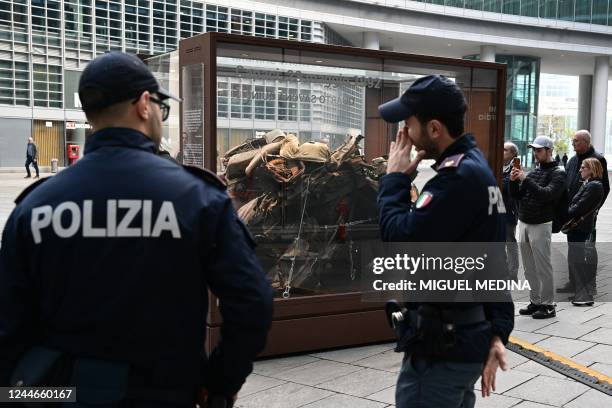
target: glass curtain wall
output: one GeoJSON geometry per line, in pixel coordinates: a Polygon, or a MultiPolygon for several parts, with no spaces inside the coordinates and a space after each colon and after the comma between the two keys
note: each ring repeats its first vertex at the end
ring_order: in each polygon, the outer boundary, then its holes
{"type": "Polygon", "coordinates": [[[412,0],[424,3],[482,11],[530,17],[577,22],[582,23],[612,26],[612,0],[412,0]]]}

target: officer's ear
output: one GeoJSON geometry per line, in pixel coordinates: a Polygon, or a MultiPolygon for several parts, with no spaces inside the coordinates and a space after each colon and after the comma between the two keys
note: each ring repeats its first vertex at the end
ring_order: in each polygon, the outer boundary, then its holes
{"type": "Polygon", "coordinates": [[[140,118],[144,120],[148,120],[151,113],[151,107],[149,102],[150,100],[150,95],[149,91],[144,91],[137,100],[134,101],[135,108],[136,112],[140,118]]]}
{"type": "Polygon", "coordinates": [[[434,119],[430,121],[427,125],[427,131],[429,135],[432,139],[437,139],[441,137],[443,135],[445,127],[444,126],[439,120],[434,119]]]}

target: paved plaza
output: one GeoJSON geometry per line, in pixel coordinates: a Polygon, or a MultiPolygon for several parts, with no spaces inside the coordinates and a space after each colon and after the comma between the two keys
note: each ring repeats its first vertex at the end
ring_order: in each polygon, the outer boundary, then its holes
{"type": "MultiPolygon", "coordinates": [[[[388,343],[261,360],[255,363],[255,370],[239,394],[238,407],[287,408],[299,407],[318,408],[380,408],[393,406],[396,378],[401,366],[401,355],[393,352],[393,344],[388,343]]],[[[558,303],[557,317],[553,319],[537,320],[517,315],[513,336],[541,347],[612,377],[612,304],[600,301],[612,295],[612,276],[609,272],[612,262],[612,202],[610,198],[600,212],[598,219],[598,238],[600,251],[598,282],[598,298],[594,307],[577,308],[566,302],[558,303]]],[[[509,352],[510,371],[498,374],[496,393],[490,398],[478,400],[478,408],[544,408],[549,407],[586,408],[612,408],[612,397],[561,375],[520,355],[509,352]]],[[[0,229],[13,207],[13,199],[32,181],[22,179],[23,175],[12,173],[0,174],[0,229]]],[[[554,241],[561,243],[566,240],[563,234],[555,234],[554,241]]],[[[517,302],[516,311],[524,304],[517,302]]],[[[426,171],[419,177],[428,177],[426,171]]]]}

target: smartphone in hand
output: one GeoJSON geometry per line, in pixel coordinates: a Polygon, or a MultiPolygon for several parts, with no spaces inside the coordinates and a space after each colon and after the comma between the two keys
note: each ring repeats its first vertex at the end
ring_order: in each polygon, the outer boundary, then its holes
{"type": "Polygon", "coordinates": [[[520,169],[521,167],[521,161],[520,157],[517,157],[513,158],[513,167],[517,169],[520,169]]]}

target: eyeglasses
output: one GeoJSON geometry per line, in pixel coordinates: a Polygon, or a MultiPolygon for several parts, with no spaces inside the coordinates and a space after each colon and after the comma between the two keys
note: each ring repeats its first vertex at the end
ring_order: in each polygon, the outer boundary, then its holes
{"type": "MultiPolygon", "coordinates": [[[[153,96],[150,96],[150,101],[158,105],[159,105],[162,115],[162,121],[166,121],[168,119],[170,110],[170,105],[169,105],[161,100],[153,96]]],[[[132,104],[135,104],[139,100],[141,95],[133,101],[132,104]]]]}
{"type": "Polygon", "coordinates": [[[151,96],[149,99],[150,99],[150,101],[158,105],[159,105],[162,115],[162,121],[166,121],[168,119],[170,110],[170,105],[157,98],[151,96]]]}
{"type": "Polygon", "coordinates": [[[572,139],[571,142],[572,144],[576,144],[582,142],[582,140],[578,139],[572,139]]]}

